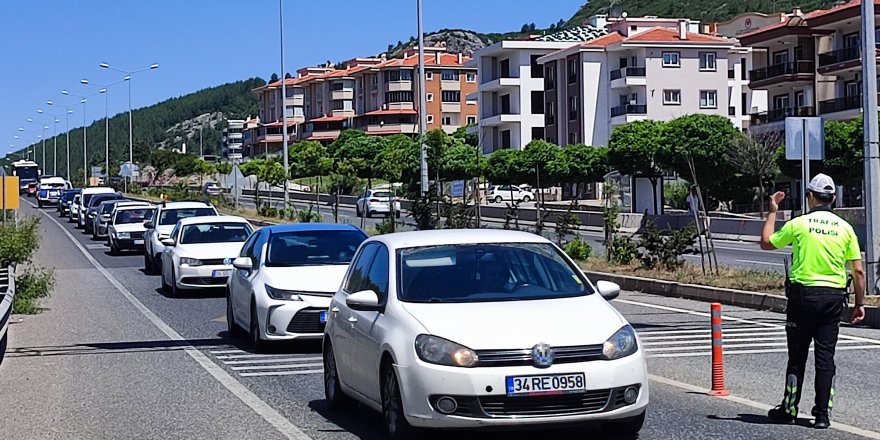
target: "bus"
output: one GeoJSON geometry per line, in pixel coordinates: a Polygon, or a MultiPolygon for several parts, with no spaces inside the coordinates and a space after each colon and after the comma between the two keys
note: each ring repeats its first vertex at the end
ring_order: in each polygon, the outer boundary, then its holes
{"type": "Polygon", "coordinates": [[[30,184],[33,184],[35,189],[40,172],[39,165],[33,161],[25,160],[19,160],[11,164],[13,176],[19,176],[20,194],[26,193],[30,184]]]}

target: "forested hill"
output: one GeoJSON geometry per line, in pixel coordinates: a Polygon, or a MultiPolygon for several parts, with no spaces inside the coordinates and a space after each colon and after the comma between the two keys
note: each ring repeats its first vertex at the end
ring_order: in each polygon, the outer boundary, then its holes
{"type": "Polygon", "coordinates": [[[661,17],[688,18],[703,21],[723,21],[745,12],[761,12],[765,13],[786,12],[791,12],[793,8],[800,7],[804,12],[831,7],[837,0],[679,0],[591,0],[579,9],[566,25],[573,26],[580,25],[585,19],[597,14],[606,14],[626,12],[629,16],[636,17],[650,15],[661,17]]]}
{"type": "MultiPolygon", "coordinates": [[[[151,106],[135,110],[133,116],[134,160],[142,162],[149,159],[152,150],[161,145],[171,148],[178,148],[185,142],[189,151],[198,150],[200,126],[205,152],[219,153],[220,138],[226,119],[237,119],[258,115],[258,99],[250,90],[265,84],[264,79],[252,78],[205,89],[160,102],[151,106]]],[[[128,115],[124,112],[110,118],[110,148],[111,167],[129,158],[128,115]]],[[[100,119],[89,125],[87,130],[88,158],[91,165],[102,165],[105,159],[105,121],[100,119]]],[[[81,127],[70,131],[71,174],[81,176],[83,164],[82,148],[83,134],[81,127]]],[[[66,169],[66,136],[62,133],[58,138],[58,174],[63,175],[66,169]]],[[[52,173],[54,139],[50,137],[46,142],[46,155],[48,167],[43,171],[52,173]]],[[[42,143],[36,145],[38,159],[42,159],[42,143]]],[[[91,116],[97,110],[94,104],[87,109],[91,116]]],[[[16,160],[21,153],[12,153],[16,160]]],[[[63,124],[59,124],[59,129],[63,129],[63,124]]]]}

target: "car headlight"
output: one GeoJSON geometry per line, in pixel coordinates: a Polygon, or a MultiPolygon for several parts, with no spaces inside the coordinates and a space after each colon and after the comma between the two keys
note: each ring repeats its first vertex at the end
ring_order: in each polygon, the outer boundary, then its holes
{"type": "Polygon", "coordinates": [[[181,257],[180,259],[180,263],[181,267],[188,266],[200,266],[203,264],[201,260],[193,258],[181,257]]]}
{"type": "Polygon", "coordinates": [[[477,366],[479,362],[477,353],[471,349],[451,341],[431,335],[427,335],[423,334],[418,336],[415,341],[415,349],[418,356],[422,361],[434,364],[458,367],[464,367],[468,368],[477,366]]]}
{"type": "Polygon", "coordinates": [[[118,239],[130,239],[130,233],[128,232],[117,232],[116,235],[118,239]]]}
{"type": "Polygon", "coordinates": [[[275,288],[267,285],[266,284],[265,289],[267,293],[270,298],[275,300],[296,301],[302,301],[299,292],[275,288]]]}
{"type": "Polygon", "coordinates": [[[607,340],[603,345],[603,355],[606,360],[613,360],[622,358],[634,354],[638,348],[635,331],[630,325],[625,325],[607,340]]]}

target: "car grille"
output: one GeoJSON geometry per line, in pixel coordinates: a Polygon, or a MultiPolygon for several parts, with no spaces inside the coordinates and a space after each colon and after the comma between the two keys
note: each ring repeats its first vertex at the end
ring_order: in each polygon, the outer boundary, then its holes
{"type": "Polygon", "coordinates": [[[202,263],[202,265],[226,265],[225,260],[224,258],[220,258],[218,259],[201,259],[202,263]]]}
{"type": "Polygon", "coordinates": [[[606,389],[589,391],[583,394],[576,394],[545,396],[512,397],[504,396],[496,396],[480,397],[479,402],[484,412],[490,416],[540,416],[559,415],[582,414],[601,411],[608,405],[612,390],[606,389]]]}
{"type": "MultiPolygon", "coordinates": [[[[522,366],[534,365],[531,353],[531,349],[522,349],[518,350],[478,350],[479,367],[522,366]]],[[[555,355],[554,364],[574,363],[601,360],[603,351],[603,345],[586,345],[582,346],[554,347],[555,355]]]]}
{"type": "Polygon", "coordinates": [[[287,332],[291,333],[310,334],[318,334],[324,332],[325,323],[320,323],[320,313],[326,309],[312,308],[308,308],[298,311],[291,320],[287,328],[287,332]]]}
{"type": "Polygon", "coordinates": [[[144,239],[145,233],[143,232],[131,232],[130,235],[131,239],[136,240],[140,239],[144,239]]]}
{"type": "Polygon", "coordinates": [[[184,277],[180,280],[182,284],[198,285],[207,286],[225,286],[227,282],[228,277],[219,277],[215,278],[211,277],[184,277]]]}

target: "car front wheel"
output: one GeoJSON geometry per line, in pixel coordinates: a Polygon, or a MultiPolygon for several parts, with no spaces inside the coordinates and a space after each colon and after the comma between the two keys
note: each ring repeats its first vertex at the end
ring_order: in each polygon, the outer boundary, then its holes
{"type": "Polygon", "coordinates": [[[227,313],[226,311],[227,319],[227,328],[230,339],[236,338],[240,338],[244,336],[244,333],[242,329],[235,321],[234,317],[234,313],[232,303],[231,293],[227,288],[227,313]]]}
{"type": "Polygon", "coordinates": [[[522,200],[525,203],[529,203],[531,200],[532,199],[528,196],[524,196],[522,200]]]}
{"type": "Polygon", "coordinates": [[[494,200],[496,204],[497,203],[501,203],[503,200],[504,199],[500,196],[496,196],[494,200]]]}
{"type": "Polygon", "coordinates": [[[406,420],[400,388],[393,365],[388,364],[382,374],[382,412],[385,426],[386,438],[393,440],[401,440],[414,438],[416,434],[415,430],[406,420]]]}
{"type": "Polygon", "coordinates": [[[333,345],[329,343],[325,346],[323,358],[324,368],[324,383],[325,399],[330,409],[336,411],[342,411],[350,409],[354,403],[352,399],[342,391],[339,379],[335,358],[333,345]]]}
{"type": "Polygon", "coordinates": [[[260,352],[264,350],[267,343],[261,338],[256,308],[256,304],[252,302],[250,312],[249,338],[250,338],[252,346],[255,352],[260,352]]]}

